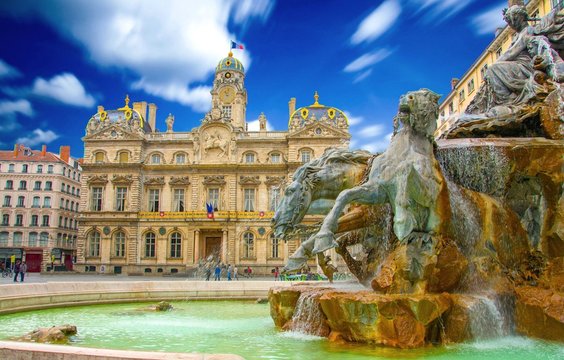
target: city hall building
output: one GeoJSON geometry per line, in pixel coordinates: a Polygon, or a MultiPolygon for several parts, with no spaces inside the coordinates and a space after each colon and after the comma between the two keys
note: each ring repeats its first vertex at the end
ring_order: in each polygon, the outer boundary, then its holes
{"type": "MultiPolygon", "coordinates": [[[[316,92],[313,104],[296,109],[295,97],[289,101],[288,131],[267,131],[264,113],[259,116],[259,131],[248,131],[246,121],[247,92],[243,65],[231,53],[217,64],[212,91],[211,110],[206,114],[198,127],[189,132],[174,132],[174,122],[180,120],[169,114],[165,120],[167,132],[156,132],[156,105],[135,101],[130,108],[128,97],[123,107],[113,110],[104,109],[101,105],[88,122],[84,142],[83,176],[81,181],[80,216],[76,270],[83,272],[142,274],[192,273],[202,263],[211,259],[238,266],[240,274],[250,265],[254,274],[267,274],[276,266],[282,267],[299,244],[297,239],[284,243],[273,238],[270,220],[294,171],[304,163],[321,155],[328,147],[347,147],[350,138],[347,119],[342,110],[320,104],[316,92]]],[[[306,219],[311,223],[321,219],[311,216],[306,219]]]]}

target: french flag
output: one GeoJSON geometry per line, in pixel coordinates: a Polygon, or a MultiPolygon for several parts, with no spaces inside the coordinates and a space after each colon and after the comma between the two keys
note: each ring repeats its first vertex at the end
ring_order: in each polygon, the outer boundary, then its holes
{"type": "Polygon", "coordinates": [[[231,42],[231,49],[244,49],[244,46],[241,44],[237,44],[236,42],[232,41],[231,42]]]}
{"type": "Polygon", "coordinates": [[[214,209],[213,204],[209,203],[206,203],[207,213],[207,218],[210,219],[214,219],[214,209]]]}

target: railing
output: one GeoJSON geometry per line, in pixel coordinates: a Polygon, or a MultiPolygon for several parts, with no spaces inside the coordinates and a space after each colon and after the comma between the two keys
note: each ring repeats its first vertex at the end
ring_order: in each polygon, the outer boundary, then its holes
{"type": "Polygon", "coordinates": [[[252,138],[285,138],[288,134],[288,132],[282,131],[268,131],[266,132],[250,132],[244,133],[244,134],[243,138],[247,137],[252,138]]]}
{"type": "Polygon", "coordinates": [[[192,135],[191,133],[183,132],[174,132],[166,133],[168,132],[164,132],[162,133],[152,133],[146,134],[148,140],[159,141],[159,140],[163,141],[170,140],[192,140],[192,135]]]}
{"type": "Polygon", "coordinates": [[[160,212],[139,212],[139,218],[144,219],[179,219],[202,220],[206,219],[211,220],[224,220],[231,219],[235,220],[240,219],[253,219],[257,220],[262,219],[271,219],[274,215],[274,211],[265,211],[267,212],[259,211],[252,212],[234,211],[217,211],[213,213],[213,218],[208,218],[208,213],[204,211],[169,212],[164,211],[160,212]]]}

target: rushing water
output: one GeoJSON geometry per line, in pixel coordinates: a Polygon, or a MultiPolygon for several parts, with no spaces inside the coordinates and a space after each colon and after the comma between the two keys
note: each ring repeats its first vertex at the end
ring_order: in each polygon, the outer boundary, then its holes
{"type": "Polygon", "coordinates": [[[533,359],[564,359],[564,345],[517,337],[506,337],[444,347],[431,347],[422,349],[406,350],[391,349],[368,345],[331,343],[324,338],[293,332],[279,332],[274,326],[269,314],[269,305],[242,301],[191,301],[187,302],[172,302],[176,310],[160,313],[143,311],[149,304],[137,303],[59,308],[0,316],[1,339],[6,340],[14,336],[22,335],[37,328],[68,323],[76,325],[79,329],[74,344],[78,346],[104,348],[155,351],[214,353],[232,353],[240,355],[247,359],[321,359],[326,360],[369,359],[373,360],[406,358],[413,359],[533,359]]]}

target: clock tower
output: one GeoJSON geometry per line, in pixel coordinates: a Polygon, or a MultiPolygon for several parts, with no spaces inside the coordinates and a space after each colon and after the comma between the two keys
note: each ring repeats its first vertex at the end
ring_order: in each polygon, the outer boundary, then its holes
{"type": "Polygon", "coordinates": [[[244,84],[245,73],[243,65],[238,59],[234,58],[232,52],[229,52],[228,56],[220,61],[216,68],[213,87],[211,92],[212,98],[212,109],[218,109],[221,113],[222,118],[230,122],[234,127],[245,129],[245,125],[247,98],[247,93],[244,84]]]}

